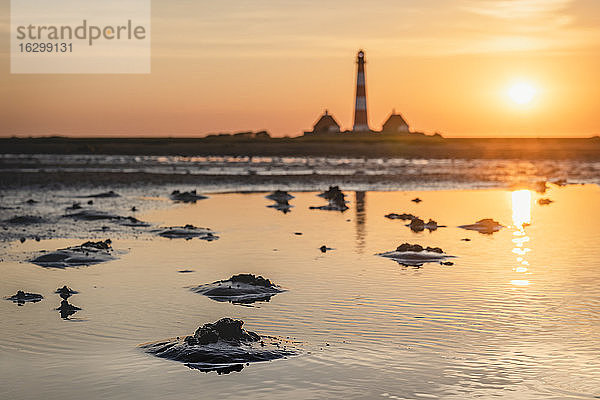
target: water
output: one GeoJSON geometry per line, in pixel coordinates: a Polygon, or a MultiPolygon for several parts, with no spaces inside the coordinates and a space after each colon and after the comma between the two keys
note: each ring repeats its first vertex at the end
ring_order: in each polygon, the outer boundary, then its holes
{"type": "MultiPolygon", "coordinates": [[[[285,215],[269,207],[263,193],[215,194],[195,204],[172,204],[165,199],[165,187],[149,200],[138,189],[122,190],[122,199],[95,200],[95,206],[116,209],[132,202],[146,207],[136,216],[157,226],[192,224],[213,228],[222,237],[214,242],[167,240],[144,233],[118,232],[112,246],[126,252],[119,260],[79,269],[51,270],[24,261],[37,251],[79,244],[82,239],[66,238],[9,243],[2,252],[0,294],[6,297],[21,289],[45,295],[44,301],[19,307],[7,301],[0,301],[0,399],[142,398],[155,399],[239,398],[306,399],[324,398],[461,399],[498,397],[510,399],[586,399],[600,396],[600,251],[597,239],[599,187],[595,185],[553,187],[545,194],[507,189],[367,192],[349,192],[349,210],[343,213],[307,209],[324,202],[312,192],[294,193],[292,212],[285,215]],[[225,375],[197,372],[177,363],[147,355],[136,347],[141,343],[194,333],[198,326],[225,316],[244,319],[246,328],[261,334],[295,338],[303,351],[298,357],[247,366],[241,372],[225,375]],[[259,273],[289,290],[251,308],[217,302],[185,288],[225,278],[240,272],[259,273]],[[426,264],[420,268],[406,267],[374,254],[392,249],[404,241],[439,247],[457,257],[453,266],[426,264]],[[389,212],[408,212],[449,226],[433,232],[413,233],[400,221],[383,218],[389,212]],[[81,292],[69,300],[82,309],[69,320],[61,320],[57,310],[61,300],[52,291],[65,284],[81,292]],[[495,218],[507,227],[491,236],[456,227],[487,217],[495,218]],[[548,197],[556,202],[544,207],[537,204],[539,197],[548,197]],[[317,249],[324,244],[335,249],[324,254],[317,249]],[[417,196],[424,200],[418,205],[409,200],[417,196]],[[188,268],[194,273],[177,273],[188,268]]],[[[66,192],[45,192],[47,214],[61,214],[66,192]]],[[[19,198],[17,189],[5,193],[3,206],[19,198]]]]}
{"type": "Polygon", "coordinates": [[[208,191],[234,191],[271,190],[276,184],[295,190],[314,190],[314,183],[319,182],[323,185],[341,183],[344,187],[356,190],[379,190],[507,187],[516,183],[563,179],[575,183],[589,183],[600,184],[600,162],[577,160],[535,160],[531,161],[504,159],[417,159],[387,158],[257,157],[212,156],[208,157],[156,156],[88,155],[17,155],[5,154],[0,156],[0,171],[7,177],[18,176],[21,184],[38,176],[49,177],[35,183],[59,185],[74,181],[77,185],[90,184],[100,181],[112,185],[130,184],[132,180],[137,184],[157,183],[171,185],[178,182],[191,183],[208,191]]]}

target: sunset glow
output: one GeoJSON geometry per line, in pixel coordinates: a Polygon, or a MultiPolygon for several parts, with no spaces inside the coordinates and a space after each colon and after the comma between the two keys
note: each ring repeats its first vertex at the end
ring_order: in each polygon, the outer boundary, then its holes
{"type": "MultiPolygon", "coordinates": [[[[0,110],[0,136],[48,134],[110,136],[186,136],[220,132],[267,130],[274,136],[297,136],[310,127],[326,107],[339,122],[342,130],[352,128],[355,81],[355,54],[362,47],[367,54],[366,81],[369,125],[377,130],[393,109],[402,114],[413,129],[429,133],[439,132],[448,137],[589,137],[600,133],[597,105],[600,95],[596,72],[600,69],[600,28],[594,19],[600,12],[600,3],[570,0],[456,1],[393,2],[388,0],[343,2],[336,0],[324,7],[318,2],[272,2],[264,0],[253,2],[169,2],[158,0],[152,3],[152,73],[145,75],[10,75],[7,52],[3,52],[0,72],[3,93],[0,110]],[[531,77],[531,81],[514,82],[515,77],[531,77]]],[[[10,25],[7,1],[0,6],[3,26],[10,25]]],[[[5,49],[9,48],[8,38],[4,34],[0,40],[5,49]]]]}

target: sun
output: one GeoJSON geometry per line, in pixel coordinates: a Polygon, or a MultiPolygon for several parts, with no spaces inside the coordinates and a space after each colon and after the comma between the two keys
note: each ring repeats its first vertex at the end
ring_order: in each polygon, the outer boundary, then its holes
{"type": "Polygon", "coordinates": [[[508,90],[508,95],[511,100],[515,103],[521,105],[525,105],[531,103],[535,97],[537,93],[537,89],[532,85],[525,82],[520,82],[512,85],[508,90]]]}

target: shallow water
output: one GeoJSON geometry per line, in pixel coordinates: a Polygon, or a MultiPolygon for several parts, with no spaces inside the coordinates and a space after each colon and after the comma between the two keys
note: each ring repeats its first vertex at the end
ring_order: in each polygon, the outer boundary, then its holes
{"type": "Polygon", "coordinates": [[[292,190],[314,190],[316,181],[324,179],[322,186],[328,184],[343,184],[345,188],[356,190],[421,190],[426,189],[506,187],[515,183],[562,179],[575,183],[600,184],[600,161],[542,159],[529,161],[516,159],[435,159],[316,157],[277,157],[215,156],[195,157],[171,156],[81,155],[24,154],[0,154],[0,177],[9,182],[17,181],[21,183],[32,180],[38,185],[51,183],[35,181],[35,174],[43,174],[55,185],[74,181],[75,186],[97,182],[108,176],[113,185],[123,182],[139,185],[148,180],[168,185],[181,180],[209,191],[235,191],[272,190],[273,183],[279,187],[283,186],[292,190]]]}
{"type": "MultiPolygon", "coordinates": [[[[245,398],[301,399],[324,398],[462,399],[499,397],[513,399],[585,399],[600,395],[600,250],[597,238],[599,186],[552,187],[544,196],[531,191],[485,190],[456,190],[413,192],[349,192],[349,210],[343,213],[307,209],[324,201],[313,193],[294,193],[292,213],[284,214],[268,207],[264,194],[215,194],[195,204],[174,204],[154,199],[135,217],[158,226],[191,224],[213,228],[221,238],[215,242],[175,240],[120,232],[112,247],[123,252],[119,260],[87,267],[59,270],[41,268],[23,260],[38,251],[80,244],[82,239],[54,239],[11,243],[2,251],[0,295],[10,296],[20,289],[45,295],[42,302],[20,306],[0,300],[0,399],[146,398],[150,399],[245,398]],[[149,356],[136,347],[141,343],[194,333],[198,326],[225,316],[244,319],[246,328],[261,334],[294,338],[301,343],[301,356],[247,366],[241,372],[225,375],[197,372],[179,363],[149,356]],[[186,288],[222,279],[241,272],[260,274],[289,290],[253,307],[215,302],[186,288]],[[419,268],[405,267],[374,254],[390,250],[404,242],[440,247],[456,257],[453,266],[426,264],[419,268]],[[383,218],[389,212],[407,212],[449,226],[433,232],[412,233],[403,221],[383,218]],[[83,309],[64,321],[55,309],[61,300],[53,291],[65,284],[80,292],[68,301],[83,309]],[[489,216],[508,226],[491,236],[457,228],[489,216]],[[556,202],[543,207],[536,203],[539,197],[548,197],[556,202]],[[323,244],[336,249],[323,254],[318,249],[323,244]],[[409,201],[417,196],[424,200],[419,205],[409,201]],[[187,268],[193,273],[177,273],[187,268]]],[[[124,193],[129,201],[139,199],[138,192],[124,193]]]]}

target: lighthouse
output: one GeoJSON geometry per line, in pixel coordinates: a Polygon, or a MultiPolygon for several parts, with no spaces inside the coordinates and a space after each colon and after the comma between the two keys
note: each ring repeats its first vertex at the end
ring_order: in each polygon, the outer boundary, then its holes
{"type": "Polygon", "coordinates": [[[356,91],[356,95],[353,130],[355,132],[369,132],[370,130],[368,123],[367,111],[366,96],[365,71],[365,55],[363,50],[359,50],[357,57],[357,67],[356,91]]]}
{"type": "Polygon", "coordinates": [[[340,126],[333,116],[326,110],[310,131],[305,131],[303,135],[317,137],[344,134],[350,135],[355,134],[359,137],[364,137],[363,134],[377,134],[394,135],[404,136],[409,135],[415,136],[418,132],[411,132],[408,124],[401,114],[397,113],[393,110],[387,121],[383,125],[382,130],[378,131],[373,131],[369,126],[367,109],[366,92],[365,67],[365,53],[362,49],[357,52],[357,68],[356,89],[354,118],[352,130],[341,131],[340,126]]]}

